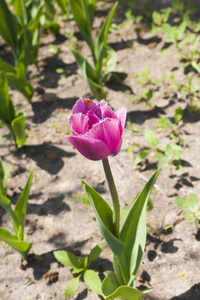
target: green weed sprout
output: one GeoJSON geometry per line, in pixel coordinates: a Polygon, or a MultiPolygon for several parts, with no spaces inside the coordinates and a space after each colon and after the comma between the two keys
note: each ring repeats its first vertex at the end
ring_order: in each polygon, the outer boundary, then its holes
{"type": "Polygon", "coordinates": [[[101,288],[101,280],[100,280],[98,272],[93,270],[89,268],[90,263],[95,260],[98,259],[103,249],[103,244],[101,243],[97,245],[91,250],[89,255],[84,255],[82,259],[80,260],[76,255],[71,252],[67,251],[54,251],[54,255],[57,260],[62,264],[73,269],[72,273],[74,276],[74,278],[68,282],[65,291],[65,297],[69,297],[73,295],[76,291],[78,288],[80,279],[83,278],[83,279],[90,289],[99,295],[102,295],[101,288]]]}
{"type": "Polygon", "coordinates": [[[177,197],[174,199],[175,203],[184,211],[183,214],[184,219],[185,219],[189,222],[185,223],[188,225],[192,225],[190,224],[195,223],[198,230],[198,227],[200,223],[200,208],[198,200],[195,194],[190,194],[189,198],[185,198],[177,197]]]}
{"type": "MultiPolygon", "coordinates": [[[[28,256],[28,253],[31,248],[32,244],[24,241],[24,228],[27,209],[27,206],[29,194],[33,176],[33,170],[31,170],[26,184],[15,206],[15,207],[14,211],[11,206],[11,201],[6,197],[5,193],[0,191],[0,204],[9,214],[12,220],[13,227],[14,233],[13,233],[2,227],[0,227],[0,241],[4,242],[20,253],[23,258],[27,260],[28,256]]],[[[2,186],[2,180],[3,176],[2,169],[0,171],[0,186],[2,186]]]]}

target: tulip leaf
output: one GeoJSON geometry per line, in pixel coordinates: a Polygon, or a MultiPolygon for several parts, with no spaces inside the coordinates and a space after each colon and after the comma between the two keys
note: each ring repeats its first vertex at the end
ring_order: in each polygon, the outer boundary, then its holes
{"type": "Polygon", "coordinates": [[[0,228],[0,241],[2,241],[6,243],[21,254],[24,259],[27,259],[27,254],[31,248],[32,244],[28,242],[18,240],[18,239],[15,235],[11,233],[7,230],[1,227],[0,228]]]}
{"type": "Polygon", "coordinates": [[[17,36],[17,24],[14,16],[9,9],[7,5],[5,0],[1,0],[0,3],[0,34],[6,42],[12,49],[16,56],[17,48],[17,43],[18,45],[17,36]]]}
{"type": "Polygon", "coordinates": [[[29,82],[25,79],[23,78],[19,78],[16,74],[10,73],[6,73],[7,78],[9,83],[12,88],[20,92],[26,97],[30,104],[33,94],[33,88],[29,82]]]}
{"type": "Polygon", "coordinates": [[[129,286],[123,286],[125,285],[120,286],[116,277],[114,273],[110,271],[108,273],[107,271],[107,276],[102,283],[102,291],[105,299],[114,299],[119,298],[129,300],[139,300],[141,296],[151,291],[153,289],[149,289],[142,292],[129,286]]]}
{"type": "Polygon", "coordinates": [[[83,184],[86,193],[93,209],[96,216],[96,219],[100,230],[102,235],[107,243],[109,247],[116,257],[122,254],[123,252],[124,247],[124,243],[119,240],[119,239],[115,237],[114,233],[113,218],[113,214],[112,210],[106,201],[93,189],[89,186],[83,181],[82,182],[82,186],[83,184]]]}
{"type": "Polygon", "coordinates": [[[26,117],[24,116],[19,116],[12,121],[11,125],[16,138],[16,144],[18,148],[20,148],[24,146],[26,138],[25,129],[25,125],[26,117]]]}
{"type": "Polygon", "coordinates": [[[101,286],[101,281],[99,277],[98,272],[96,272],[93,270],[86,270],[84,274],[84,280],[85,282],[91,290],[95,292],[96,294],[101,295],[102,295],[101,286]]]}
{"type": "Polygon", "coordinates": [[[159,170],[158,169],[147,183],[142,191],[138,195],[133,202],[132,206],[123,224],[121,229],[120,236],[121,241],[123,241],[125,245],[124,250],[124,255],[126,259],[129,270],[129,284],[131,284],[136,274],[140,264],[144,250],[146,239],[146,218],[145,220],[146,207],[152,190],[158,175],[159,170]]]}
{"type": "Polygon", "coordinates": [[[113,6],[109,13],[108,14],[105,20],[97,37],[95,47],[95,53],[96,59],[97,61],[101,61],[104,54],[104,47],[108,46],[107,45],[107,41],[110,28],[111,23],[115,13],[118,3],[116,2],[113,6]]]}
{"type": "Polygon", "coordinates": [[[91,31],[92,31],[91,22],[88,17],[89,11],[88,14],[86,12],[88,11],[87,8],[85,1],[79,0],[75,1],[73,0],[69,0],[70,5],[72,10],[73,15],[80,32],[80,33],[85,41],[86,41],[91,48],[92,44],[92,40],[91,31]]]}
{"type": "Polygon", "coordinates": [[[29,174],[29,176],[25,186],[16,204],[14,212],[17,220],[18,230],[18,231],[16,234],[18,238],[22,240],[23,238],[23,233],[25,222],[26,214],[27,210],[27,206],[29,195],[31,185],[33,177],[33,170],[31,170],[29,174]]]}

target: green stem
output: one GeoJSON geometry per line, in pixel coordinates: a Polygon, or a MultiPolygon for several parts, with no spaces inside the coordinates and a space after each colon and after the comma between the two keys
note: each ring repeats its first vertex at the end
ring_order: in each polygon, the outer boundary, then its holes
{"type": "Polygon", "coordinates": [[[120,220],[120,208],[118,195],[114,181],[111,171],[109,163],[108,158],[104,159],[102,159],[104,170],[108,184],[112,200],[113,208],[113,223],[116,237],[119,238],[120,220]]]}

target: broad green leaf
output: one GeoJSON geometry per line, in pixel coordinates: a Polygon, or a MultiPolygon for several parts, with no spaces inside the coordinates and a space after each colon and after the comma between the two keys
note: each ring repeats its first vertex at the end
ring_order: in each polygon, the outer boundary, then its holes
{"type": "Polygon", "coordinates": [[[11,131],[11,123],[12,121],[15,117],[15,109],[13,104],[11,100],[10,99],[8,91],[8,82],[4,72],[0,71],[0,118],[10,129],[11,131]]]}
{"type": "Polygon", "coordinates": [[[61,9],[62,9],[62,12],[65,13],[67,12],[68,4],[69,3],[65,0],[56,0],[56,1],[61,9]]]}
{"type": "Polygon", "coordinates": [[[151,291],[153,289],[146,290],[142,292],[129,286],[120,286],[116,277],[114,273],[110,271],[109,270],[106,277],[102,283],[102,289],[103,295],[105,299],[114,299],[119,298],[129,300],[139,300],[141,296],[151,291]]]}
{"type": "Polygon", "coordinates": [[[75,268],[83,267],[82,266],[81,262],[76,255],[71,252],[62,250],[58,251],[54,251],[53,253],[56,259],[65,266],[75,268]]]}
{"type": "Polygon", "coordinates": [[[151,150],[152,149],[145,149],[143,150],[137,155],[135,159],[134,164],[135,165],[140,164],[138,163],[142,162],[143,159],[147,157],[147,156],[151,150]]]}
{"type": "Polygon", "coordinates": [[[11,201],[6,197],[0,194],[0,205],[8,212],[11,217],[13,222],[13,226],[15,231],[17,230],[17,220],[15,215],[11,207],[11,201]]]}
{"type": "Polygon", "coordinates": [[[192,215],[188,213],[184,212],[183,213],[183,217],[188,220],[192,222],[195,222],[195,217],[192,215]]]}
{"type": "Polygon", "coordinates": [[[30,250],[32,245],[31,243],[18,240],[16,236],[5,229],[0,227],[0,241],[2,241],[6,243],[14,249],[19,252],[24,259],[27,259],[27,255],[29,251],[30,250]]]}
{"type": "Polygon", "coordinates": [[[88,256],[86,255],[85,254],[81,260],[81,266],[85,269],[88,265],[88,256]]]}
{"type": "Polygon", "coordinates": [[[4,71],[6,73],[11,73],[16,74],[16,71],[14,67],[10,64],[4,61],[0,58],[0,70],[4,71]]]}
{"type": "Polygon", "coordinates": [[[162,24],[162,16],[159,12],[155,11],[152,13],[152,16],[153,22],[159,26],[163,25],[162,24]]]}
{"type": "Polygon", "coordinates": [[[78,288],[79,284],[79,280],[80,276],[78,276],[70,280],[67,284],[65,291],[65,297],[69,297],[73,295],[76,291],[78,288]]]}
{"type": "Polygon", "coordinates": [[[179,123],[180,119],[181,120],[183,116],[183,111],[181,107],[179,107],[175,110],[174,117],[176,123],[179,123]]]}
{"type": "Polygon", "coordinates": [[[6,74],[8,81],[8,82],[12,88],[22,93],[27,99],[29,103],[31,103],[31,99],[33,95],[33,87],[31,85],[26,79],[18,77],[16,74],[10,73],[6,73],[6,74]]]}
{"type": "Polygon", "coordinates": [[[98,272],[96,272],[93,270],[86,270],[84,274],[84,280],[85,282],[91,290],[95,292],[96,294],[101,295],[102,295],[101,286],[101,281],[99,277],[98,272]]]}
{"type": "Polygon", "coordinates": [[[190,206],[190,202],[188,198],[186,198],[176,197],[174,200],[175,202],[182,210],[187,211],[191,205],[190,206]]]}
{"type": "Polygon", "coordinates": [[[160,168],[164,168],[169,166],[169,163],[165,161],[160,161],[157,163],[157,167],[160,168]]]}
{"type": "Polygon", "coordinates": [[[27,9],[26,11],[25,1],[23,0],[12,0],[12,1],[16,15],[17,18],[19,22],[22,27],[26,26],[28,22],[27,9]]]}
{"type": "Polygon", "coordinates": [[[151,146],[157,146],[158,142],[158,138],[157,140],[156,135],[154,131],[146,129],[145,132],[145,139],[149,144],[151,146]]]}
{"type": "Polygon", "coordinates": [[[30,190],[32,182],[33,176],[33,170],[31,170],[29,174],[29,176],[25,186],[20,196],[17,201],[14,212],[17,220],[18,227],[18,231],[16,234],[19,239],[23,240],[23,233],[25,222],[26,214],[27,210],[27,206],[29,195],[30,190]]]}
{"type": "Polygon", "coordinates": [[[92,33],[92,30],[89,18],[87,20],[85,14],[85,10],[83,10],[83,5],[86,5],[85,1],[79,0],[73,1],[75,0],[69,0],[69,1],[74,18],[79,29],[80,33],[85,41],[86,41],[91,49],[92,49],[93,45],[91,31],[92,33]]]}
{"type": "Polygon", "coordinates": [[[160,152],[156,152],[154,155],[155,158],[159,161],[167,162],[168,161],[168,157],[162,153],[160,152]]]}
{"type": "Polygon", "coordinates": [[[26,117],[24,116],[19,116],[12,121],[11,125],[16,138],[16,144],[18,148],[20,148],[24,146],[26,138],[25,129],[25,125],[26,117]]]}
{"type": "Polygon", "coordinates": [[[11,47],[13,52],[16,57],[17,55],[17,49],[18,45],[17,36],[17,24],[14,16],[8,8],[8,7],[5,0],[1,0],[0,3],[0,34],[8,45],[11,47]]]}
{"type": "Polygon", "coordinates": [[[107,46],[107,42],[110,26],[116,10],[118,3],[116,2],[113,6],[112,8],[108,14],[98,35],[96,39],[95,48],[95,56],[97,61],[101,61],[104,55],[103,51],[105,46],[107,46]]]}
{"type": "Polygon", "coordinates": [[[3,166],[1,156],[0,158],[0,178],[4,183],[5,178],[5,174],[4,167],[3,166]]]}
{"type": "Polygon", "coordinates": [[[81,54],[74,45],[73,47],[72,45],[71,49],[76,59],[77,64],[80,70],[90,89],[93,94],[98,100],[107,98],[106,97],[106,92],[102,89],[101,85],[97,82],[97,79],[94,74],[94,70],[88,62],[81,54]]]}
{"type": "Polygon", "coordinates": [[[158,176],[159,171],[158,169],[147,183],[141,193],[135,199],[126,219],[123,224],[121,229],[120,236],[121,241],[125,244],[124,250],[124,254],[129,270],[130,279],[129,284],[131,284],[136,274],[140,264],[142,257],[145,245],[146,239],[146,221],[145,217],[146,211],[146,206],[150,196],[152,190],[156,180],[158,176]]]}
{"type": "Polygon", "coordinates": [[[193,194],[190,194],[189,198],[190,206],[193,211],[197,211],[199,206],[199,203],[197,198],[195,194],[191,193],[193,194]]]}
{"type": "Polygon", "coordinates": [[[103,249],[103,245],[104,244],[100,243],[94,247],[91,251],[89,255],[89,262],[91,262],[99,258],[100,255],[103,249]]]}
{"type": "Polygon", "coordinates": [[[81,54],[77,49],[76,46],[72,46],[71,49],[71,50],[75,57],[78,67],[80,70],[82,74],[82,75],[86,81],[87,81],[88,76],[91,79],[95,80],[94,75],[94,69],[92,67],[85,58],[81,54]]]}
{"type": "Polygon", "coordinates": [[[94,211],[98,225],[102,235],[112,252],[117,256],[121,255],[123,252],[124,247],[124,243],[119,240],[119,239],[115,237],[114,233],[113,218],[113,214],[112,210],[105,200],[94,190],[83,181],[82,182],[83,186],[94,211]]]}

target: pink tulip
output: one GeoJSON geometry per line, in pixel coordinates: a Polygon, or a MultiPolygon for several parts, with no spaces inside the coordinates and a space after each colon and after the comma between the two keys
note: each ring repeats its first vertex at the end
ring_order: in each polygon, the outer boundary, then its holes
{"type": "Polygon", "coordinates": [[[126,119],[127,112],[127,108],[123,107],[114,111],[112,109],[104,100],[100,101],[97,105],[89,99],[80,98],[74,106],[72,110],[72,114],[69,118],[70,128],[73,136],[62,135],[82,154],[82,155],[91,160],[98,160],[107,158],[110,155],[114,156],[118,154],[120,150],[122,141],[122,137],[126,119]]]}

